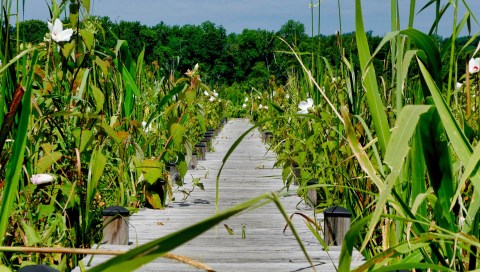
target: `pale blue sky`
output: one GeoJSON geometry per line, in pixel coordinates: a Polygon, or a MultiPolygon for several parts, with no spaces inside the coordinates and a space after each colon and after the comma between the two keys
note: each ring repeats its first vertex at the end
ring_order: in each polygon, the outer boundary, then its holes
{"type": "MultiPolygon", "coordinates": [[[[197,0],[92,0],[92,14],[110,17],[112,21],[138,21],[147,25],[154,25],[162,21],[168,25],[198,24],[208,20],[224,27],[229,32],[240,33],[244,28],[255,29],[263,29],[277,31],[289,18],[305,24],[307,34],[311,34],[311,12],[309,6],[310,0],[197,0]]],[[[371,30],[377,35],[383,35],[390,30],[390,0],[362,0],[366,30],[371,30]]],[[[321,0],[321,33],[327,35],[334,33],[339,29],[338,0],[321,0]]],[[[33,19],[49,20],[48,9],[44,0],[25,0],[25,19],[33,19]]],[[[350,32],[354,30],[354,0],[340,0],[343,32],[350,32]]],[[[433,21],[433,5],[429,10],[416,16],[414,27],[427,32],[433,21]]],[[[443,19],[439,34],[445,36],[451,33],[453,18],[452,13],[448,13],[443,19]]],[[[402,27],[405,27],[408,19],[409,0],[399,0],[402,22],[402,27]]],[[[480,0],[465,0],[479,20],[480,22],[480,0]]],[[[318,21],[318,8],[315,8],[314,16],[315,34],[318,21]]],[[[417,0],[417,12],[428,0],[417,0]]],[[[473,33],[480,31],[480,27],[475,22],[472,26],[473,33]]],[[[463,4],[459,16],[463,16],[463,4]]]]}

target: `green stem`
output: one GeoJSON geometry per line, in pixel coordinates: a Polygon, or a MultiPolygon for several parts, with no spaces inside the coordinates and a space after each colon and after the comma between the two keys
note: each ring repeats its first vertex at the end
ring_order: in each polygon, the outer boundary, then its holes
{"type": "Polygon", "coordinates": [[[449,65],[448,80],[447,91],[447,95],[446,99],[447,105],[450,105],[452,86],[453,73],[455,56],[455,43],[457,35],[457,26],[458,4],[458,0],[455,0],[454,13],[452,35],[451,44],[451,48],[449,65]]]}

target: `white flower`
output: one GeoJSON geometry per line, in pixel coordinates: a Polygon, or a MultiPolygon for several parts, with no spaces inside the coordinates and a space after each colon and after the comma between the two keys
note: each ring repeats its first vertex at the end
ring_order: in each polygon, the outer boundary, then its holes
{"type": "Polygon", "coordinates": [[[245,102],[249,102],[247,101],[249,100],[247,96],[244,101],[245,102]]]}
{"type": "Polygon", "coordinates": [[[213,90],[213,95],[214,97],[218,97],[218,92],[217,94],[216,90],[213,90]]]}
{"type": "Polygon", "coordinates": [[[259,96],[257,96],[257,99],[261,99],[261,97],[259,96]]]}
{"type": "Polygon", "coordinates": [[[264,106],[263,109],[268,110],[268,106],[264,106]]]}
{"type": "Polygon", "coordinates": [[[289,93],[288,95],[287,93],[285,96],[286,99],[289,99],[290,97],[289,93]]]}
{"type": "Polygon", "coordinates": [[[298,108],[301,110],[296,113],[300,114],[308,114],[308,110],[309,108],[313,108],[313,99],[309,98],[308,97],[307,101],[301,101],[298,106],[298,108]]]}
{"type": "Polygon", "coordinates": [[[457,90],[461,89],[463,85],[462,83],[458,82],[457,81],[455,88],[457,90]]]}
{"type": "Polygon", "coordinates": [[[260,104],[258,108],[261,109],[263,108],[262,104],[260,104]]]}
{"type": "Polygon", "coordinates": [[[470,74],[477,73],[479,71],[480,67],[480,58],[471,58],[468,65],[470,74]]]}
{"type": "Polygon", "coordinates": [[[147,127],[146,128],[147,122],[143,121],[142,122],[142,127],[146,134],[147,133],[151,130],[151,128],[152,124],[151,124],[147,127]]]}
{"type": "Polygon", "coordinates": [[[242,106],[242,108],[246,108],[248,106],[244,103],[242,106]]]}
{"type": "Polygon", "coordinates": [[[61,21],[57,18],[53,24],[49,22],[48,23],[48,27],[51,33],[52,40],[56,42],[68,42],[73,34],[73,29],[70,28],[68,29],[63,30],[63,25],[61,21]]]}
{"type": "Polygon", "coordinates": [[[215,101],[215,97],[213,96],[212,95],[209,99],[210,103],[211,102],[215,101]]]}
{"type": "Polygon", "coordinates": [[[55,176],[51,174],[35,174],[31,176],[31,180],[32,184],[38,185],[51,183],[51,182],[55,180],[55,176]]]}
{"type": "Polygon", "coordinates": [[[209,94],[205,89],[204,92],[203,92],[205,96],[209,96],[209,94]]]}

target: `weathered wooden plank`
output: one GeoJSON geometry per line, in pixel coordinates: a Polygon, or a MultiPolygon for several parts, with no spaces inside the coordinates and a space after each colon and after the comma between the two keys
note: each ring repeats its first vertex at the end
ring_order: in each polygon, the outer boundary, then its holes
{"type": "MultiPolygon", "coordinates": [[[[312,270],[290,229],[282,232],[286,222],[274,204],[271,203],[231,218],[221,224],[173,251],[176,254],[188,256],[206,264],[218,271],[308,271],[312,270]],[[234,235],[229,234],[223,224],[233,229],[234,235]]],[[[175,199],[166,210],[143,209],[130,217],[130,246],[101,245],[102,248],[126,250],[166,235],[204,219],[215,213],[215,180],[225,155],[230,147],[242,133],[252,126],[246,119],[231,119],[213,141],[214,152],[207,152],[205,161],[199,161],[196,169],[189,170],[185,178],[185,185],[175,192],[175,199]],[[191,190],[193,179],[199,179],[204,185],[205,191],[195,188],[185,200],[181,189],[191,190]]],[[[219,196],[220,210],[230,207],[256,196],[270,192],[278,192],[283,206],[287,213],[301,212],[313,218],[312,210],[297,195],[293,186],[289,192],[282,189],[281,169],[274,168],[275,156],[261,140],[261,134],[257,131],[252,131],[237,148],[224,166],[220,179],[219,196]]],[[[295,216],[293,222],[318,271],[333,271],[338,263],[340,247],[331,247],[328,252],[324,251],[307,227],[304,218],[295,216]]],[[[160,258],[142,267],[139,271],[198,271],[193,268],[164,258],[160,258]]],[[[111,256],[94,256],[92,265],[108,260],[111,256]]],[[[363,258],[357,251],[354,255],[353,265],[360,265],[363,258]]],[[[317,215],[316,219],[323,220],[323,215],[317,215]]]]}

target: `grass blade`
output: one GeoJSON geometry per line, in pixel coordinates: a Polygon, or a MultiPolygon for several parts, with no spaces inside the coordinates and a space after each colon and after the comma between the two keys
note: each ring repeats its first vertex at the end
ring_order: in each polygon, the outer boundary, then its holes
{"type": "Polygon", "coordinates": [[[264,194],[233,207],[179,231],[152,241],[146,244],[131,250],[124,254],[111,259],[89,270],[91,272],[101,272],[133,271],[146,263],[150,262],[159,257],[194,238],[228,218],[263,202],[270,202],[272,199],[270,194],[264,194]]]}
{"type": "MultiPolygon", "coordinates": [[[[30,73],[27,78],[27,84],[22,101],[22,109],[19,121],[19,124],[13,147],[12,154],[6,168],[6,183],[4,188],[0,210],[0,236],[2,239],[0,245],[3,245],[3,237],[5,237],[9,222],[9,218],[11,213],[18,190],[19,181],[20,179],[26,146],[31,109],[31,98],[34,69],[30,69],[30,73]]],[[[30,63],[30,67],[34,67],[36,65],[38,54],[35,50],[30,63]]]]}
{"type": "Polygon", "coordinates": [[[356,33],[356,37],[358,52],[362,73],[364,87],[366,91],[367,102],[372,118],[382,152],[385,152],[390,136],[389,126],[387,118],[386,111],[379,93],[378,85],[374,68],[372,64],[366,65],[371,57],[367,39],[366,36],[363,22],[361,0],[356,0],[355,17],[356,33]]]}

